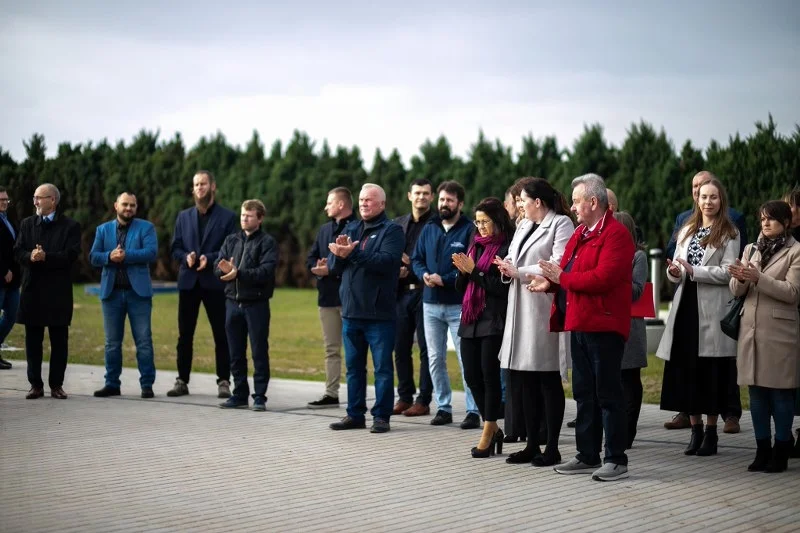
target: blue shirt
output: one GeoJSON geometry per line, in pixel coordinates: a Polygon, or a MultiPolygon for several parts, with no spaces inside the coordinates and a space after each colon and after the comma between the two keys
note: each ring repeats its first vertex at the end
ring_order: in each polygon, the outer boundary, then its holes
{"type": "Polygon", "coordinates": [[[8,220],[7,215],[7,213],[3,212],[4,213],[0,213],[0,218],[6,226],[8,229],[13,239],[16,239],[16,235],[12,225],[11,224],[8,220]]]}

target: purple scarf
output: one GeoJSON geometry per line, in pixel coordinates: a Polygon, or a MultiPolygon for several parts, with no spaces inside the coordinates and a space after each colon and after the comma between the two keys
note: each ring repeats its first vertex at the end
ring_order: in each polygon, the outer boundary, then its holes
{"type": "MultiPolygon", "coordinates": [[[[468,255],[476,264],[475,268],[481,272],[487,273],[492,265],[492,261],[498,253],[500,248],[507,238],[503,232],[484,237],[476,235],[468,251],[468,255]],[[476,261],[476,244],[483,246],[484,250],[480,258],[476,261]]],[[[470,279],[467,285],[466,291],[462,300],[462,321],[467,324],[475,323],[485,307],[485,290],[470,279]]]]}

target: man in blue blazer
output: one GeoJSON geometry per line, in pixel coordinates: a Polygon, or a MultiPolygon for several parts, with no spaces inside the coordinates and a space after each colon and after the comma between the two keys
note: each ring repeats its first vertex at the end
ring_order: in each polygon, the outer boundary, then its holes
{"type": "Polygon", "coordinates": [[[151,329],[152,301],[153,293],[149,265],[155,261],[158,247],[154,224],[136,217],[137,203],[135,195],[123,191],[114,204],[116,218],[97,227],[95,238],[90,254],[90,261],[93,266],[102,268],[100,295],[102,306],[105,335],[105,361],[106,371],[104,387],[94,392],[95,397],[120,396],[122,361],[122,345],[125,319],[128,315],[136,347],[137,362],[140,374],[141,398],[150,398],[154,396],[152,387],[155,377],[154,354],[151,329]]]}
{"type": "Polygon", "coordinates": [[[215,361],[219,399],[231,397],[230,384],[230,364],[229,349],[225,329],[225,305],[224,284],[213,274],[214,265],[219,257],[219,251],[226,237],[238,231],[238,215],[215,202],[216,182],[211,172],[201,169],[193,177],[193,195],[195,206],[180,212],[177,218],[171,248],[172,255],[180,264],[178,279],[179,299],[178,318],[179,336],[177,346],[177,359],[178,377],[173,388],[166,394],[172,398],[190,393],[188,388],[193,358],[193,340],[201,303],[205,308],[211,328],[215,347],[215,361]]]}

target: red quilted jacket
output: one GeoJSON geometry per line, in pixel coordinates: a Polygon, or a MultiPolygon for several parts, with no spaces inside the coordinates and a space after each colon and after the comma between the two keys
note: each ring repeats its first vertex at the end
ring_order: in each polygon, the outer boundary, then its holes
{"type": "Polygon", "coordinates": [[[551,331],[610,332],[620,333],[627,341],[630,331],[632,295],[632,268],[635,246],[628,230],[614,218],[610,209],[591,233],[584,237],[585,225],[579,225],[567,245],[560,266],[565,269],[571,258],[576,256],[570,272],[562,272],[559,285],[566,290],[567,311],[565,316],[558,311],[555,297],[551,308],[550,327],[551,331]]]}

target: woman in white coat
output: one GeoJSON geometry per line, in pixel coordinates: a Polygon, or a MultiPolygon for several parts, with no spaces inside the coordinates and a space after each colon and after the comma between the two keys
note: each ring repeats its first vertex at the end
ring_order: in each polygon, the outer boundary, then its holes
{"type": "Polygon", "coordinates": [[[692,214],[678,233],[676,251],[672,260],[668,259],[667,278],[679,285],[675,294],[665,330],[655,355],[666,360],[663,377],[661,397],[661,409],[689,413],[692,426],[691,440],[684,453],[688,455],[708,456],[716,454],[718,438],[716,427],[718,415],[725,410],[729,377],[735,364],[736,342],[721,331],[720,322],[727,310],[727,303],[731,297],[728,287],[730,276],[728,269],[737,259],[740,243],[737,229],[728,216],[728,200],[722,184],[715,178],[709,178],[701,184],[698,198],[692,214]],[[703,429],[703,414],[707,414],[707,427],[703,429]]]}
{"type": "Polygon", "coordinates": [[[537,262],[542,259],[559,263],[567,243],[575,229],[564,197],[544,179],[535,178],[523,186],[521,194],[525,215],[511,243],[507,258],[495,260],[501,272],[510,283],[507,315],[500,355],[501,368],[509,369],[509,388],[513,403],[521,405],[528,437],[525,449],[508,456],[507,463],[532,463],[536,466],[547,466],[559,463],[558,438],[563,420],[565,403],[560,371],[562,367],[559,345],[559,334],[549,332],[549,320],[553,294],[534,294],[526,289],[528,275],[541,273],[537,262]],[[543,455],[536,439],[530,437],[537,435],[542,412],[547,424],[547,446],[543,455]]]}

